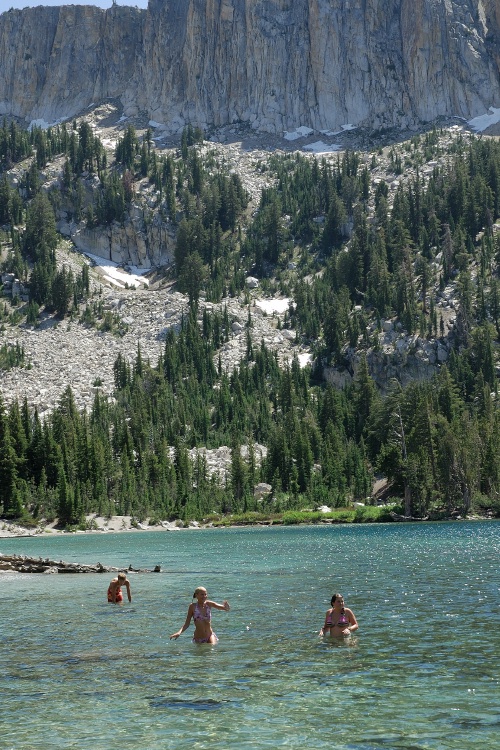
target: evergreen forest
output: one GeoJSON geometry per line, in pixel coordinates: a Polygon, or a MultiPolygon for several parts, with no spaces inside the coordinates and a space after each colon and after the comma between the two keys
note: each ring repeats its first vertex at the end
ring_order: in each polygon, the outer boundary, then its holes
{"type": "MultiPolygon", "coordinates": [[[[176,227],[175,265],[164,273],[190,301],[179,331],[168,331],[158,362],[149,362],[138,347],[134,362],[118,356],[114,365],[114,399],[96,393],[91,410],[79,412],[69,386],[50,415],[42,420],[23,395],[8,405],[0,394],[0,516],[29,523],[58,518],[62,526],[84,528],[86,515],[130,515],[135,519],[211,520],[222,517],[302,519],[298,511],[308,509],[310,519],[321,505],[344,512],[360,504],[346,520],[465,517],[471,513],[500,516],[500,414],[498,396],[500,325],[500,142],[463,133],[449,139],[434,128],[403,143],[374,148],[368,160],[353,150],[328,158],[275,152],[256,167],[272,184],[253,202],[240,176],[226,168],[204,144],[204,133],[197,127],[186,127],[176,148],[160,153],[149,129],[139,134],[128,124],[111,154],[84,120],[27,131],[5,120],[0,129],[0,233],[2,274],[11,274],[29,291],[25,301],[5,293],[0,302],[0,332],[7,324],[37,327],[41,311],[119,336],[119,322],[93,297],[86,264],[78,276],[57,261],[59,210],[95,229],[126,220],[140,180],[147,179],[157,193],[156,213],[176,227]],[[219,353],[232,334],[227,309],[209,311],[203,303],[250,295],[245,278],[256,276],[264,292],[294,300],[278,326],[289,329],[314,352],[311,366],[301,367],[297,358],[284,367],[266,345],[252,340],[252,314],[246,321],[246,354],[232,373],[222,368],[219,353]],[[373,377],[373,364],[381,353],[381,336],[387,321],[411,343],[427,341],[448,354],[426,377],[404,385],[397,376],[382,383],[373,377]],[[218,475],[208,473],[203,449],[230,447],[230,469],[218,475]],[[443,319],[439,298],[450,287],[456,302],[451,323],[443,319]],[[325,380],[326,368],[353,374],[341,389],[325,380]],[[61,166],[57,183],[44,184],[44,169],[56,159],[61,166]],[[373,177],[382,160],[388,161],[391,181],[373,177]],[[262,496],[254,493],[259,482],[272,488],[262,496]],[[383,480],[384,494],[374,493],[375,480],[383,480]]],[[[22,348],[3,345],[0,334],[0,369],[28,366],[22,348]]]]}

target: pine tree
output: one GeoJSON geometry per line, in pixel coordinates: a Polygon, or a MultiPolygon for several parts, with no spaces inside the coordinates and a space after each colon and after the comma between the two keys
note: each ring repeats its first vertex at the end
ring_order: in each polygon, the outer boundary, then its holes
{"type": "Polygon", "coordinates": [[[200,293],[206,278],[206,272],[201,258],[198,252],[191,252],[184,259],[179,277],[179,288],[183,291],[187,293],[190,305],[196,308],[199,300],[200,293]]]}
{"type": "Polygon", "coordinates": [[[0,225],[10,223],[11,219],[11,190],[5,174],[0,177],[0,225]]]}
{"type": "Polygon", "coordinates": [[[26,230],[24,236],[24,244],[27,250],[36,262],[38,260],[45,262],[52,260],[53,252],[57,246],[58,240],[54,211],[47,196],[44,192],[40,192],[34,198],[28,210],[26,224],[26,230]]]}
{"type": "Polygon", "coordinates": [[[359,439],[363,433],[366,424],[370,416],[374,403],[377,398],[375,383],[370,375],[366,356],[363,354],[360,361],[353,388],[353,406],[356,417],[356,433],[359,439]]]}
{"type": "Polygon", "coordinates": [[[232,493],[237,505],[239,505],[247,491],[248,485],[248,473],[247,468],[241,454],[241,446],[235,435],[232,441],[231,450],[231,485],[232,493]]]}
{"type": "Polygon", "coordinates": [[[61,463],[58,468],[57,489],[57,512],[59,523],[63,525],[67,525],[77,523],[79,519],[76,510],[74,498],[74,490],[72,486],[68,484],[63,466],[61,463]]]}
{"type": "Polygon", "coordinates": [[[9,426],[9,422],[3,405],[3,401],[0,394],[0,504],[5,518],[18,518],[21,514],[21,509],[19,506],[19,499],[16,486],[17,478],[16,457],[15,448],[11,436],[9,426]]]}

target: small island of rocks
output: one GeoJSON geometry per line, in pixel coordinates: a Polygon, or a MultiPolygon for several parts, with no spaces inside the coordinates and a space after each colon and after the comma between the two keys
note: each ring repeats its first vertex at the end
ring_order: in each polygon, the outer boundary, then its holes
{"type": "MultiPolygon", "coordinates": [[[[116,572],[123,569],[110,566],[105,566],[98,562],[95,564],[85,564],[52,560],[48,558],[38,558],[21,555],[5,555],[0,553],[0,573],[8,572],[25,573],[61,574],[78,573],[103,573],[116,572]]],[[[158,564],[153,570],[145,569],[138,569],[134,568],[130,565],[127,572],[141,573],[162,572],[158,564]]]]}

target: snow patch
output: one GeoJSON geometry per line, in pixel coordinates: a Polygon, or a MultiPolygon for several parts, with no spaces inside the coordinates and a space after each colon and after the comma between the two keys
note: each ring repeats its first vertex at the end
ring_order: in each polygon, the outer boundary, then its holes
{"type": "Polygon", "coordinates": [[[350,124],[341,125],[341,130],[332,131],[330,130],[320,130],[321,134],[329,137],[333,137],[341,134],[345,132],[357,129],[357,126],[350,124]]]}
{"type": "Polygon", "coordinates": [[[303,126],[297,128],[293,131],[284,131],[284,138],[289,141],[293,141],[310,135],[314,132],[313,129],[303,126]]]}
{"type": "Polygon", "coordinates": [[[318,141],[313,143],[305,145],[303,148],[304,151],[310,151],[317,154],[335,152],[341,150],[342,147],[338,144],[327,144],[322,141],[318,141]]]}
{"type": "Polygon", "coordinates": [[[313,358],[311,353],[304,353],[298,355],[299,366],[303,368],[312,362],[313,358]]]}
{"type": "Polygon", "coordinates": [[[135,266],[129,266],[130,273],[123,269],[118,267],[118,263],[87,253],[84,254],[93,261],[102,271],[104,279],[118,287],[125,288],[125,285],[136,288],[142,285],[148,287],[149,283],[147,279],[143,278],[143,274],[147,273],[151,269],[147,268],[139,268],[135,266]]]}
{"type": "Polygon", "coordinates": [[[31,131],[34,127],[38,127],[43,130],[47,130],[48,128],[53,127],[69,119],[70,118],[61,118],[51,123],[49,123],[42,119],[36,119],[31,121],[28,126],[28,130],[31,131]]]}
{"type": "Polygon", "coordinates": [[[286,312],[289,308],[290,302],[290,298],[284,298],[280,299],[257,299],[255,302],[256,306],[260,308],[265,314],[282,313],[286,312]]]}
{"type": "Polygon", "coordinates": [[[468,121],[468,125],[473,128],[477,132],[482,132],[492,125],[496,124],[500,122],[500,108],[490,107],[488,111],[490,114],[487,113],[483,115],[479,116],[468,121]]]}

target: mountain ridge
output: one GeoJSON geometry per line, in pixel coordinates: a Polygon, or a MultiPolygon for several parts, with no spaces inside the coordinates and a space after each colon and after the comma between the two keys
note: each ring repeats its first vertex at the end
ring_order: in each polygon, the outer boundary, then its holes
{"type": "Polygon", "coordinates": [[[189,122],[203,127],[248,122],[256,130],[276,133],[303,125],[319,130],[336,130],[347,124],[374,128],[415,127],[441,116],[474,117],[500,103],[500,12],[494,0],[461,0],[455,3],[438,0],[391,0],[383,3],[373,0],[210,0],[206,3],[150,0],[147,10],[117,5],[105,10],[89,6],[40,7],[9,11],[0,15],[0,114],[50,122],[72,117],[98,99],[120,97],[128,117],[143,111],[173,133],[189,122]]]}

